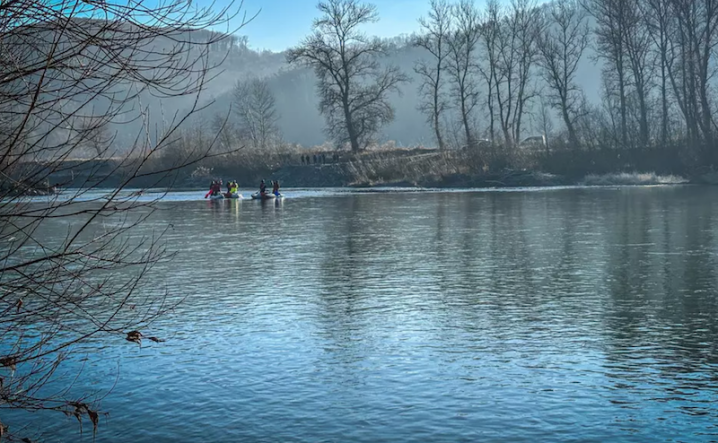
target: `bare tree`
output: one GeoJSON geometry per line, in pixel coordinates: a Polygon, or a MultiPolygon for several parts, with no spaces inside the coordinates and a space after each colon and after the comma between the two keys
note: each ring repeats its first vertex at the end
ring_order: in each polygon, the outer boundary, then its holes
{"type": "Polygon", "coordinates": [[[381,127],[394,119],[394,112],[387,99],[389,92],[398,92],[398,85],[408,80],[395,66],[382,67],[378,58],[387,55],[387,44],[378,39],[365,37],[358,29],[361,25],[379,20],[375,6],[355,0],[329,0],[318,3],[318,8],[322,15],[313,24],[314,33],[304,39],[301,45],[289,51],[287,57],[288,63],[301,63],[315,69],[320,97],[320,112],[325,116],[327,123],[327,133],[338,143],[349,143],[353,152],[357,152],[368,144],[381,127]]]}
{"type": "Polygon", "coordinates": [[[713,164],[718,160],[718,150],[714,144],[716,124],[713,116],[715,112],[711,99],[711,80],[716,74],[716,67],[713,61],[718,43],[718,4],[711,0],[694,1],[670,0],[671,8],[677,24],[675,49],[677,53],[678,61],[670,73],[670,77],[675,96],[685,120],[689,146],[701,148],[704,159],[713,164]]]}
{"type": "Polygon", "coordinates": [[[419,87],[419,94],[423,99],[418,109],[427,116],[428,122],[432,125],[439,148],[442,152],[446,148],[441,128],[442,114],[448,105],[443,95],[444,79],[443,75],[446,68],[446,59],[448,54],[447,39],[451,24],[450,8],[446,0],[431,0],[428,18],[418,20],[423,31],[422,35],[416,38],[414,45],[424,49],[430,54],[430,60],[420,60],[415,67],[415,72],[421,77],[421,83],[419,87]]]}
{"type": "MultiPolygon", "coordinates": [[[[629,143],[628,110],[629,68],[627,58],[627,44],[626,39],[630,32],[630,28],[633,24],[629,22],[630,15],[628,9],[627,0],[587,0],[586,7],[595,19],[597,24],[595,31],[599,56],[605,60],[606,64],[603,74],[610,81],[615,83],[617,91],[618,111],[620,118],[619,130],[621,145],[626,148],[629,143]]],[[[608,91],[615,95],[616,92],[608,91]]]]}
{"type": "Polygon", "coordinates": [[[496,59],[495,78],[493,82],[494,96],[504,137],[504,141],[507,146],[512,146],[520,140],[522,119],[526,111],[527,102],[536,95],[536,89],[530,84],[531,78],[531,69],[537,60],[537,51],[535,42],[539,32],[539,12],[535,5],[528,0],[514,0],[511,4],[505,17],[499,19],[498,38],[497,44],[492,49],[498,52],[491,56],[496,59]]]}
{"type": "Polygon", "coordinates": [[[263,149],[267,148],[273,140],[277,138],[279,131],[277,126],[278,116],[275,105],[275,98],[268,84],[265,80],[255,78],[255,79],[237,81],[233,93],[233,110],[238,118],[239,130],[242,136],[249,138],[254,146],[263,149]]]}
{"type": "Polygon", "coordinates": [[[625,46],[626,54],[632,79],[632,85],[638,106],[638,113],[637,117],[639,130],[638,137],[638,146],[647,147],[650,137],[648,123],[649,109],[649,95],[652,85],[653,72],[649,57],[650,53],[651,38],[642,16],[643,15],[638,3],[641,0],[625,0],[625,13],[627,17],[626,21],[634,26],[626,27],[625,46]]]}
{"type": "Polygon", "coordinates": [[[536,64],[538,59],[538,53],[536,42],[541,30],[540,10],[534,0],[512,0],[510,10],[509,28],[513,34],[515,39],[510,46],[515,48],[516,54],[516,77],[514,82],[516,86],[516,95],[511,126],[513,130],[512,138],[518,142],[521,138],[523,119],[526,113],[529,101],[536,97],[538,90],[533,79],[533,68],[536,64]]]}
{"type": "Polygon", "coordinates": [[[479,63],[477,67],[486,85],[486,103],[488,110],[490,139],[493,147],[495,136],[496,116],[497,118],[494,85],[499,82],[498,74],[499,42],[500,30],[501,25],[500,21],[502,12],[501,12],[499,3],[495,0],[489,0],[480,20],[479,32],[481,52],[485,63],[479,63]]]}
{"type": "Polygon", "coordinates": [[[650,48],[654,67],[660,74],[660,91],[661,113],[660,135],[661,143],[665,146],[669,137],[669,88],[670,74],[675,62],[673,47],[675,37],[674,32],[674,20],[671,9],[670,0],[644,0],[639,3],[643,9],[642,17],[645,28],[653,44],[650,48]]]}
{"type": "Polygon", "coordinates": [[[196,151],[191,158],[176,158],[168,168],[155,163],[176,136],[176,130],[198,107],[199,95],[223,55],[210,56],[224,36],[202,30],[227,22],[227,9],[215,13],[194,7],[189,1],[112,3],[68,0],[9,0],[0,4],[0,245],[0,409],[14,409],[13,421],[0,424],[0,438],[22,427],[22,412],[55,411],[90,421],[95,430],[98,424],[98,406],[88,390],[78,394],[82,379],[63,389],[42,389],[54,380],[58,369],[76,346],[89,343],[101,336],[136,342],[159,339],[146,336],[151,320],[168,309],[164,291],[148,286],[146,277],[156,263],[172,257],[162,239],[162,231],[148,238],[136,233],[153,211],[155,199],[122,192],[128,185],[152,187],[161,181],[169,183],[174,170],[212,154],[196,151]],[[192,96],[194,104],[187,113],[179,114],[157,134],[140,99],[149,93],[161,98],[192,96]],[[93,131],[107,124],[122,123],[133,108],[141,111],[134,116],[144,124],[120,159],[106,160],[102,155],[124,147],[110,146],[112,140],[94,137],[93,131]],[[80,190],[65,190],[61,198],[30,204],[27,194],[52,191],[55,182],[71,175],[70,169],[80,190]],[[74,150],[93,142],[97,155],[80,161],[69,161],[74,150]],[[73,122],[87,118],[90,124],[80,131],[73,122]]]}
{"type": "Polygon", "coordinates": [[[460,117],[465,137],[466,147],[471,148],[476,148],[476,141],[474,133],[474,110],[479,102],[479,87],[476,75],[477,66],[476,59],[476,52],[479,41],[479,13],[471,0],[462,0],[457,4],[451,10],[454,26],[450,33],[450,37],[447,41],[449,49],[449,55],[447,59],[447,71],[451,79],[453,95],[460,117]]]}
{"type": "Polygon", "coordinates": [[[551,106],[559,112],[566,128],[568,134],[569,142],[573,148],[579,148],[579,142],[575,126],[576,119],[579,118],[579,106],[583,101],[583,93],[576,83],[576,75],[579,63],[589,43],[589,36],[590,30],[587,24],[585,10],[571,0],[559,0],[550,5],[548,21],[537,40],[543,77],[549,88],[548,98],[551,106]]]}

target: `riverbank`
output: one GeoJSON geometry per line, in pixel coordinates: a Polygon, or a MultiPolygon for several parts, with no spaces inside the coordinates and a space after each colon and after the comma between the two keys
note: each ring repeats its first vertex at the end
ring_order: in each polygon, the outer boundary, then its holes
{"type": "Polygon", "coordinates": [[[585,185],[590,186],[697,184],[718,184],[718,173],[701,174],[691,178],[651,172],[625,172],[557,174],[530,168],[488,168],[473,157],[460,152],[447,154],[431,151],[414,150],[410,151],[373,153],[356,156],[327,156],[328,160],[309,163],[289,155],[275,156],[262,163],[238,162],[234,159],[221,159],[175,170],[169,174],[152,165],[146,166],[137,174],[130,164],[119,159],[67,162],[60,168],[45,171],[46,165],[33,164],[24,171],[33,169],[46,179],[41,186],[15,186],[12,192],[34,195],[50,192],[54,186],[80,188],[115,188],[121,186],[136,188],[205,189],[213,179],[236,180],[241,187],[256,187],[260,180],[278,180],[283,187],[298,188],[348,187],[463,188],[532,187],[585,185]]]}
{"type": "MultiPolygon", "coordinates": [[[[237,180],[241,186],[254,187],[261,180],[278,180],[284,187],[301,188],[343,187],[360,188],[383,187],[451,188],[535,187],[580,185],[591,186],[622,185],[665,185],[670,184],[707,183],[700,177],[691,179],[677,175],[651,172],[626,172],[582,173],[573,171],[564,174],[547,172],[535,167],[509,168],[489,168],[481,160],[462,152],[443,153],[416,150],[412,151],[368,153],[352,157],[344,157],[326,163],[296,164],[289,159],[280,159],[263,167],[250,167],[230,168],[220,165],[204,169],[204,174],[191,173],[178,178],[174,185],[184,188],[206,187],[208,182],[214,179],[237,180]]],[[[718,174],[714,183],[718,184],[718,174]]]]}

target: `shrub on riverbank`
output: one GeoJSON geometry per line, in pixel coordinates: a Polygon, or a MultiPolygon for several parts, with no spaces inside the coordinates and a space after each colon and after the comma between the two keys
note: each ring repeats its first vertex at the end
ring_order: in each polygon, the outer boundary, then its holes
{"type": "Polygon", "coordinates": [[[614,185],[618,186],[625,185],[659,185],[682,184],[689,182],[681,177],[673,175],[658,175],[654,173],[635,173],[612,173],[599,175],[597,174],[588,174],[579,184],[590,186],[601,186],[614,185]]]}

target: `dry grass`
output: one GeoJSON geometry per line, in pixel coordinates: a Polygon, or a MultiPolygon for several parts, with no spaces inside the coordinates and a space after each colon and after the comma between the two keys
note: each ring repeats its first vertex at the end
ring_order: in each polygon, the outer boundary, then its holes
{"type": "Polygon", "coordinates": [[[438,178],[449,175],[469,173],[471,169],[470,164],[466,159],[464,154],[456,151],[442,152],[427,150],[402,150],[403,152],[385,150],[369,152],[353,158],[348,164],[348,171],[351,176],[353,185],[369,185],[399,183],[415,184],[430,178],[438,178]]]}

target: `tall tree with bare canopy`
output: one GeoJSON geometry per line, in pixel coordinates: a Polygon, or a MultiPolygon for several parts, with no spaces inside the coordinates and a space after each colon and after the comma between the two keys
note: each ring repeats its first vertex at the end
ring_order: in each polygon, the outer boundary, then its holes
{"type": "Polygon", "coordinates": [[[408,79],[394,66],[382,66],[379,59],[387,54],[387,45],[377,38],[369,38],[358,29],[361,25],[377,21],[378,17],[375,6],[353,0],[330,0],[318,4],[317,8],[323,14],[313,22],[314,33],[304,39],[301,45],[289,51],[287,57],[288,63],[302,63],[314,69],[317,76],[320,99],[320,111],[325,117],[327,124],[327,134],[340,144],[349,143],[353,152],[357,152],[368,144],[381,127],[394,119],[394,112],[387,99],[390,92],[398,92],[398,85],[408,79]]]}
{"type": "Polygon", "coordinates": [[[598,54],[604,61],[603,79],[606,84],[606,102],[618,101],[612,113],[618,112],[619,124],[618,131],[621,135],[617,143],[623,147],[629,147],[629,104],[630,70],[627,54],[627,39],[631,32],[631,27],[637,24],[629,22],[630,1],[622,0],[587,0],[585,5],[596,22],[595,31],[598,54]]]}
{"type": "Polygon", "coordinates": [[[578,148],[579,142],[576,130],[576,120],[580,115],[580,108],[584,100],[584,93],[576,83],[577,72],[579,63],[589,43],[589,29],[585,11],[580,5],[567,0],[559,0],[548,6],[548,21],[538,35],[537,44],[540,55],[539,63],[543,69],[542,74],[548,88],[547,97],[550,101],[550,105],[559,112],[566,128],[570,144],[574,148],[578,148]]]}
{"type": "Polygon", "coordinates": [[[448,104],[444,97],[443,91],[446,81],[444,77],[449,50],[447,41],[451,23],[451,10],[449,4],[444,0],[431,0],[428,17],[419,20],[423,33],[414,40],[414,45],[424,49],[429,55],[428,60],[421,59],[415,66],[415,72],[420,78],[419,93],[422,99],[418,109],[425,114],[434,131],[439,150],[445,150],[445,142],[442,134],[441,121],[442,115],[448,104]]]}
{"type": "Polygon", "coordinates": [[[476,137],[474,133],[474,110],[479,102],[479,86],[475,74],[477,69],[476,50],[479,43],[480,32],[479,23],[479,12],[471,0],[462,0],[451,8],[451,14],[452,26],[448,40],[449,54],[447,61],[447,71],[451,80],[454,103],[459,112],[459,116],[465,135],[465,145],[471,149],[476,148],[476,137]]]}
{"type": "Polygon", "coordinates": [[[716,144],[716,131],[718,124],[715,119],[716,111],[713,92],[715,88],[712,82],[718,74],[715,58],[718,45],[718,2],[711,0],[690,1],[670,0],[672,14],[676,22],[675,51],[677,58],[670,75],[673,92],[684,120],[688,145],[699,151],[702,159],[713,166],[718,165],[718,148],[716,144]]]}
{"type": "Polygon", "coordinates": [[[175,137],[177,127],[198,109],[199,94],[223,57],[215,52],[229,49],[224,34],[206,30],[229,22],[227,10],[215,12],[197,8],[188,0],[115,2],[70,0],[12,0],[0,2],[0,411],[0,439],[29,441],[36,430],[25,428],[27,413],[40,414],[50,427],[54,417],[64,420],[64,414],[98,427],[98,402],[83,377],[60,370],[78,347],[99,348],[98,339],[121,344],[151,340],[149,323],[168,308],[161,282],[146,280],[154,265],[172,256],[161,236],[168,227],[160,227],[153,237],[136,234],[151,215],[158,198],[140,197],[142,192],[122,192],[128,186],[152,187],[160,181],[166,184],[172,172],[212,154],[198,150],[164,163],[158,160],[175,137]],[[150,95],[166,99],[188,96],[189,109],[157,129],[142,101],[150,95]],[[32,201],[28,196],[53,191],[52,181],[71,168],[85,177],[59,195],[32,201]],[[144,126],[122,146],[113,144],[120,127],[131,118],[144,126]],[[90,157],[77,160],[77,152],[89,153],[90,157]],[[98,131],[107,131],[107,136],[97,137],[98,131]]]}
{"type": "Polygon", "coordinates": [[[254,78],[245,80],[238,80],[233,91],[233,110],[238,120],[240,131],[252,144],[256,148],[266,149],[272,141],[276,141],[279,131],[277,127],[278,115],[275,104],[275,98],[266,80],[254,78]]]}

